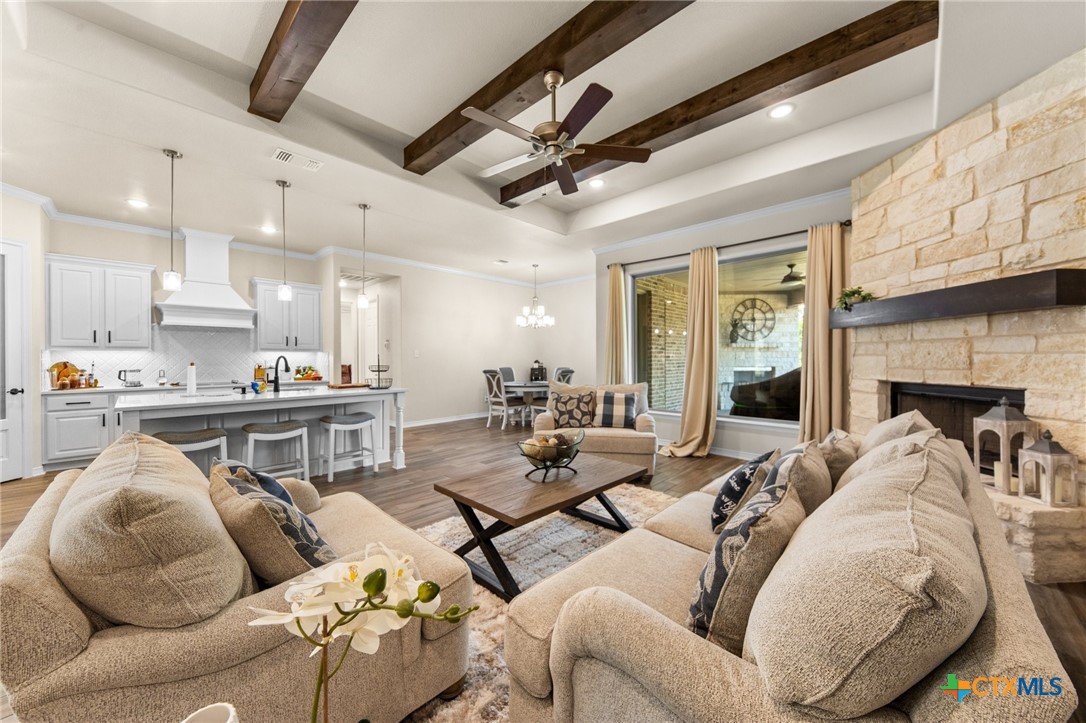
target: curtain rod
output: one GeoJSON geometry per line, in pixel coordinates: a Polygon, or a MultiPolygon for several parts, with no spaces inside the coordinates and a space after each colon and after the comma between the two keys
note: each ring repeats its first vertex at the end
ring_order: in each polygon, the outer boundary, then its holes
{"type": "MultiPolygon", "coordinates": [[[[726,246],[714,246],[718,250],[725,248],[729,248],[768,241],[808,232],[810,228],[806,228],[798,230],[766,237],[744,241],[726,246]]],[[[680,253],[667,256],[650,259],[645,259],[638,261],[620,265],[624,266],[633,264],[648,263],[688,257],[690,253],[680,253]]],[[[839,222],[843,227],[851,227],[852,223],[851,219],[847,219],[839,222]]],[[[608,264],[608,268],[614,264],[608,264]]]]}

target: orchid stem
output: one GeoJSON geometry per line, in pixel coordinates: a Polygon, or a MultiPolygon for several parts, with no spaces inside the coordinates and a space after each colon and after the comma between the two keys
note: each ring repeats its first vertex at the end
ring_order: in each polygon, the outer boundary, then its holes
{"type": "MultiPolygon", "coordinates": [[[[323,692],[322,696],[323,702],[323,723],[329,723],[329,692],[328,692],[330,676],[327,675],[328,667],[328,647],[327,643],[321,648],[321,664],[320,675],[323,680],[323,692]]],[[[327,640],[329,634],[327,617],[324,617],[322,626],[324,639],[327,640]]]]}
{"type": "Polygon", "coordinates": [[[342,665],[351,646],[351,642],[353,641],[354,633],[352,633],[348,639],[347,643],[337,663],[331,672],[326,678],[330,681],[333,676],[337,673],[342,665]]]}

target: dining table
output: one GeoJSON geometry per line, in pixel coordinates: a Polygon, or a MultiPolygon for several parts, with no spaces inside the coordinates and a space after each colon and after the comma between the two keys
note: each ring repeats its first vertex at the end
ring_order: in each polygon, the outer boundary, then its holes
{"type": "Polygon", "coordinates": [[[505,391],[524,395],[530,401],[539,395],[546,399],[549,388],[549,382],[543,381],[513,381],[504,383],[505,391]]]}

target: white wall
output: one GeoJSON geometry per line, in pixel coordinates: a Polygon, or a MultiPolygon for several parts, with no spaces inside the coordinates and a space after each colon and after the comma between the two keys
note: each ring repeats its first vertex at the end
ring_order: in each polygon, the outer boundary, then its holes
{"type": "MultiPolygon", "coordinates": [[[[597,330],[594,303],[596,280],[591,278],[568,283],[561,283],[539,289],[539,301],[544,304],[548,314],[555,317],[555,327],[533,330],[530,337],[534,344],[534,359],[539,359],[548,369],[550,376],[561,365],[575,370],[573,381],[579,384],[593,384],[597,382],[596,363],[597,330]]],[[[514,314],[530,301],[530,290],[526,289],[520,294],[525,300],[506,313],[514,314]]],[[[518,376],[527,373],[518,369],[518,376]]]]}
{"type": "MultiPolygon", "coordinates": [[[[598,376],[602,379],[605,360],[605,339],[607,319],[608,265],[618,263],[625,265],[676,256],[678,265],[688,264],[686,257],[692,250],[707,246],[726,247],[793,233],[817,224],[848,219],[851,213],[848,189],[838,192],[722,219],[716,222],[617,245],[598,254],[596,261],[595,306],[597,329],[596,360],[598,376]]],[[[762,421],[723,417],[718,419],[713,445],[714,452],[741,457],[751,457],[773,448],[793,446],[798,436],[798,424],[768,420],[762,421]]],[[[679,434],[680,416],[676,414],[656,414],[658,436],[665,440],[674,440],[679,434]]]]}

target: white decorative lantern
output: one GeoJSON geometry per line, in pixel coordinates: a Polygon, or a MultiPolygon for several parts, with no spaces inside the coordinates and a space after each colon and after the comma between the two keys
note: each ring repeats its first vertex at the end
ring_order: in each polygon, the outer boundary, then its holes
{"type": "Polygon", "coordinates": [[[1041,439],[1031,446],[1020,450],[1019,457],[1020,497],[1034,497],[1039,496],[1042,503],[1052,507],[1078,507],[1078,461],[1077,456],[1069,452],[1053,439],[1050,430],[1045,430],[1041,439]],[[1027,473],[1032,462],[1033,466],[1033,483],[1027,485],[1027,473]],[[1065,467],[1069,470],[1066,476],[1060,477],[1060,470],[1065,467]]]}
{"type": "Polygon", "coordinates": [[[1039,437],[1039,426],[1017,409],[1009,406],[1008,398],[1003,397],[998,405],[974,420],[974,461],[976,472],[980,475],[981,435],[982,431],[993,431],[1000,439],[999,464],[995,464],[994,484],[997,490],[1004,494],[1012,494],[1011,481],[1013,469],[1011,443],[1013,438],[1020,433],[1024,435],[1022,447],[1026,448],[1027,440],[1030,445],[1039,437]]]}

